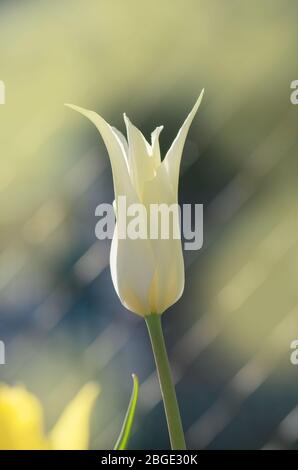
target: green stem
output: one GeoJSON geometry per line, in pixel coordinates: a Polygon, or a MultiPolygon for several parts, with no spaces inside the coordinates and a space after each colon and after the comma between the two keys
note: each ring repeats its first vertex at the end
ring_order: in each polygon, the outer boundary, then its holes
{"type": "Polygon", "coordinates": [[[152,314],[145,317],[145,319],[149,333],[155,360],[166,415],[171,445],[172,450],[185,450],[186,446],[178,404],[174,385],[164,339],[162,328],[160,315],[156,314],[152,314]]]}

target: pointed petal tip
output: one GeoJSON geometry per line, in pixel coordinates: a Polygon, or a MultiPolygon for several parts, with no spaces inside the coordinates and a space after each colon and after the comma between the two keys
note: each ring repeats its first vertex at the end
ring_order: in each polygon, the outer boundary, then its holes
{"type": "Polygon", "coordinates": [[[75,111],[88,118],[92,122],[96,125],[95,121],[96,119],[97,118],[102,119],[100,115],[99,115],[94,111],[72,104],[66,103],[65,102],[65,106],[75,111]]]}
{"type": "Polygon", "coordinates": [[[68,107],[72,109],[75,109],[77,106],[70,103],[64,103],[64,106],[68,107]]]}
{"type": "Polygon", "coordinates": [[[196,102],[194,107],[197,109],[201,103],[202,100],[204,95],[205,89],[203,88],[196,102]]]}
{"type": "Polygon", "coordinates": [[[164,128],[164,126],[162,125],[158,126],[157,126],[152,133],[152,134],[156,133],[160,133],[164,128]]]}
{"type": "Polygon", "coordinates": [[[126,126],[127,131],[127,135],[129,134],[129,130],[130,131],[136,132],[142,134],[143,138],[146,140],[141,131],[130,119],[125,112],[124,114],[123,112],[124,121],[126,126]]]}
{"type": "Polygon", "coordinates": [[[137,129],[136,126],[135,126],[127,115],[126,113],[123,113],[124,122],[127,130],[127,134],[129,130],[129,128],[133,129],[137,129]]]}
{"type": "Polygon", "coordinates": [[[123,117],[125,124],[131,123],[130,119],[129,118],[125,112],[123,113],[123,117]]]}
{"type": "Polygon", "coordinates": [[[156,127],[151,133],[151,140],[155,138],[158,138],[160,134],[164,128],[164,126],[163,125],[156,127]]]}
{"type": "Polygon", "coordinates": [[[140,129],[135,125],[127,115],[126,113],[123,113],[123,116],[124,120],[127,130],[128,133],[129,129],[136,131],[141,133],[140,129]]]}
{"type": "Polygon", "coordinates": [[[198,109],[200,105],[203,98],[204,92],[204,88],[203,88],[193,107],[190,112],[186,120],[190,119],[192,120],[198,109]]]}
{"type": "Polygon", "coordinates": [[[82,114],[86,114],[88,111],[88,110],[79,106],[69,103],[64,103],[65,106],[69,108],[82,114]]]}

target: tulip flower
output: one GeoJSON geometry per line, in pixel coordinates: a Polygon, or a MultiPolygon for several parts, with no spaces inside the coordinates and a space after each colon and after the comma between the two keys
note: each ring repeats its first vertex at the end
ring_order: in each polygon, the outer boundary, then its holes
{"type": "MultiPolygon", "coordinates": [[[[119,221],[121,217],[119,198],[125,196],[127,205],[133,208],[135,204],[142,204],[146,209],[152,204],[165,204],[169,207],[178,202],[178,187],[180,164],[184,145],[190,126],[202,99],[203,91],[184,122],[163,161],[160,154],[159,137],[162,126],[156,128],[151,135],[151,143],[147,142],[140,130],[124,115],[127,134],[127,139],[95,112],[73,105],[66,105],[87,117],[96,127],[100,133],[108,152],[112,169],[115,199],[116,224],[110,254],[110,265],[112,280],[116,291],[123,305],[133,312],[145,318],[150,336],[158,372],[164,402],[172,448],[177,449],[185,449],[185,444],[180,415],[161,328],[160,315],[180,298],[184,289],[184,264],[180,237],[176,238],[172,236],[168,239],[144,237],[135,238],[123,237],[119,221]]],[[[179,221],[173,219],[172,233],[180,232],[179,221]]]]}
{"type": "Polygon", "coordinates": [[[99,391],[98,385],[92,383],[87,383],[79,392],[75,397],[67,406],[49,434],[45,434],[43,427],[43,412],[39,400],[22,386],[17,386],[13,387],[3,384],[0,385],[0,450],[84,450],[88,448],[89,438],[89,423],[91,411],[99,391]]]}
{"type": "MultiPolygon", "coordinates": [[[[151,145],[147,142],[143,135],[131,122],[125,114],[124,118],[127,132],[127,140],[118,130],[111,126],[100,116],[96,113],[77,106],[68,105],[91,120],[100,132],[108,151],[112,168],[115,197],[116,215],[119,196],[126,196],[127,205],[142,203],[147,209],[152,204],[165,204],[169,206],[178,202],[178,186],[180,163],[184,144],[189,128],[202,99],[203,91],[195,105],[183,124],[165,157],[161,162],[159,139],[162,126],[156,128],[151,135],[151,145]]],[[[166,240],[145,238],[132,240],[127,237],[124,239],[119,236],[120,227],[116,223],[110,256],[110,265],[113,283],[116,291],[123,305],[132,311],[142,316],[147,316],[154,312],[160,314],[177,301],[182,294],[184,287],[184,266],[181,243],[180,239],[170,238],[166,240]]],[[[172,222],[177,224],[177,219],[172,222]]]]}

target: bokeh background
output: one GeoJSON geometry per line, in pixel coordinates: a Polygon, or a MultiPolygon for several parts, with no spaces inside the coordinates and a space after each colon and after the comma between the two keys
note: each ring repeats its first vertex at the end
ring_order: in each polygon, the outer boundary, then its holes
{"type": "Polygon", "coordinates": [[[180,184],[180,202],[204,203],[204,245],[201,251],[186,253],[186,288],[182,299],[162,317],[189,448],[228,449],[298,448],[298,368],[290,364],[290,342],[298,337],[297,273],[298,253],[297,187],[298,109],[290,103],[290,83],[297,78],[297,2],[288,0],[238,1],[205,0],[119,1],[82,0],[24,1],[0,1],[0,78],[6,84],[6,104],[0,106],[0,192],[0,338],[6,342],[6,366],[0,366],[0,381],[12,384],[23,383],[42,400],[48,430],[67,403],[87,380],[97,380],[103,388],[91,421],[91,448],[111,448],[118,434],[131,391],[131,372],[136,372],[141,380],[140,399],[130,448],[165,449],[170,446],[145,323],[122,307],[112,287],[108,263],[110,242],[95,240],[95,206],[113,200],[112,178],[107,154],[100,136],[90,123],[62,105],[68,101],[97,111],[123,131],[123,111],[149,136],[155,126],[165,124],[160,143],[164,154],[203,87],[206,95],[190,132],[184,151],[180,184]]]}

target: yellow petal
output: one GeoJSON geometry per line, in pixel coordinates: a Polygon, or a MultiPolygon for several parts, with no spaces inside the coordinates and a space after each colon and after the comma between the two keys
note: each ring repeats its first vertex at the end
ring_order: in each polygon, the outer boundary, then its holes
{"type": "Polygon", "coordinates": [[[189,128],[203,98],[204,91],[203,89],[192,110],[191,111],[184,122],[171,146],[167,153],[165,158],[162,163],[165,167],[170,179],[173,186],[174,193],[177,193],[178,189],[179,173],[180,169],[180,165],[183,149],[189,128]]]}
{"type": "Polygon", "coordinates": [[[84,450],[88,449],[89,441],[89,433],[90,417],[92,408],[99,393],[99,387],[94,383],[90,382],[83,387],[75,397],[67,406],[56,424],[50,434],[50,439],[51,445],[54,450],[84,450]]]}
{"type": "Polygon", "coordinates": [[[43,415],[40,403],[36,397],[30,393],[23,387],[19,386],[15,387],[11,387],[6,385],[0,385],[0,450],[39,450],[48,448],[48,444],[43,432],[43,415]]]}

